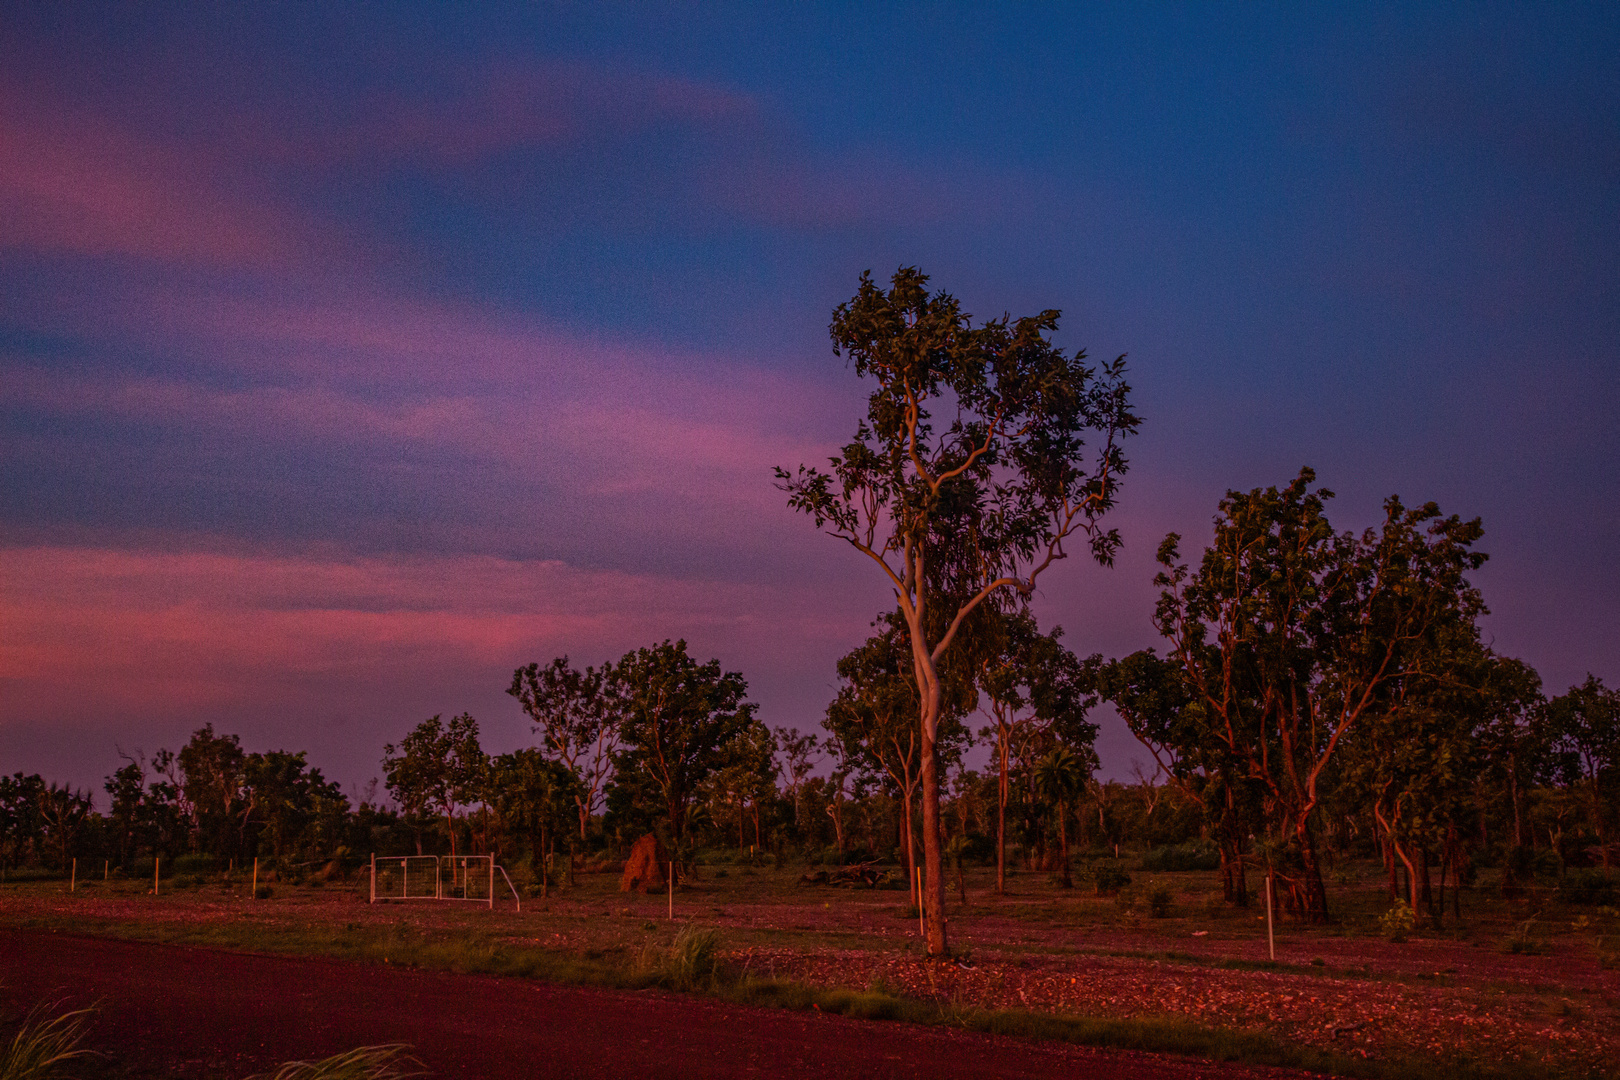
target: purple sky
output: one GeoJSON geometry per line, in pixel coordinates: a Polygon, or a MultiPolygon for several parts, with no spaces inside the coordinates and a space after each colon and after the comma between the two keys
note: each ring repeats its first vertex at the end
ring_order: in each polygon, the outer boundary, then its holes
{"type": "MultiPolygon", "coordinates": [[[[770,467],[820,461],[851,434],[865,394],[826,340],[826,322],[863,271],[918,264],[981,316],[1063,308],[1062,344],[1130,358],[1144,424],[1117,519],[1128,546],[1111,572],[1075,561],[1048,574],[1037,612],[1079,651],[1118,654],[1151,644],[1152,550],[1171,528],[1199,546],[1219,495],[1318,468],[1340,527],[1366,527],[1390,492],[1486,521],[1488,631],[1560,691],[1589,672],[1620,682],[1620,436],[1620,7],[1415,6],[1336,9],[1171,7],[1068,16],[927,7],[667,8],[527,4],[504,7],[10,8],[0,28],[0,766],[96,787],[125,752],[176,746],[207,720],[256,749],[297,748],[345,784],[375,776],[382,746],[430,714],[473,711],[496,750],[528,736],[506,687],[513,666],[563,653],[592,664],[671,636],[745,674],[768,723],[813,729],[832,691],[834,659],[863,638],[888,595],[875,571],[787,511],[770,467]]],[[[1120,776],[1143,754],[1110,716],[1100,744],[1106,770],[1120,776]]]]}

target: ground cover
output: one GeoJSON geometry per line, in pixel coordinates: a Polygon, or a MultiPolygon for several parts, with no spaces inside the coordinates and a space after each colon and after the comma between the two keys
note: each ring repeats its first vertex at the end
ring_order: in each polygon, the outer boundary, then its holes
{"type": "Polygon", "coordinates": [[[1277,922],[1277,962],[1268,961],[1263,912],[1221,906],[1208,873],[1142,873],[1118,898],[1056,889],[1044,874],[1015,874],[1006,897],[993,896],[989,871],[968,869],[947,913],[960,964],[924,961],[906,892],[800,886],[801,867],[707,864],[676,893],[673,923],[663,895],[621,894],[612,873],[578,875],[575,886],[526,899],[520,915],[508,899],[494,910],[444,904],[370,905],[358,880],[297,887],[278,882],[268,899],[252,899],[239,874],[165,885],[155,898],[148,882],[26,883],[0,887],[0,926],[48,928],[127,938],[295,953],[617,986],[671,985],[669,959],[681,928],[713,928],[722,980],[701,988],[742,999],[1194,1053],[1376,1076],[1444,1068],[1513,1075],[1620,1075],[1620,974],[1610,954],[1620,923],[1613,909],[1563,905],[1547,891],[1510,903],[1485,886],[1463,896],[1463,916],[1440,930],[1389,941],[1384,894],[1373,874],[1341,869],[1332,896],[1339,922],[1323,929],[1277,922]]]}

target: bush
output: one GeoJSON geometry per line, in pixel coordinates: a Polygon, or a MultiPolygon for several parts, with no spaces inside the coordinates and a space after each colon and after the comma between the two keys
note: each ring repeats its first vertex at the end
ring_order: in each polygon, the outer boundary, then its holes
{"type": "Polygon", "coordinates": [[[1116,894],[1131,883],[1131,876],[1112,862],[1096,863],[1089,871],[1089,876],[1095,887],[1096,895],[1103,896],[1116,894]]]}
{"type": "Polygon", "coordinates": [[[182,875],[202,876],[216,872],[219,868],[217,859],[209,854],[194,853],[182,855],[173,860],[173,872],[182,875]]]}
{"type": "Polygon", "coordinates": [[[1207,871],[1217,869],[1220,864],[1219,851],[1215,846],[1204,841],[1194,841],[1181,844],[1157,847],[1149,850],[1142,858],[1142,870],[1150,872],[1207,871]]]}
{"type": "Polygon", "coordinates": [[[1173,894],[1169,888],[1161,885],[1154,888],[1150,891],[1148,898],[1148,904],[1150,915],[1154,918],[1166,918],[1171,914],[1173,906],[1173,894]]]}
{"type": "Polygon", "coordinates": [[[1415,923],[1415,914],[1410,905],[1403,899],[1397,899],[1392,907],[1378,918],[1378,927],[1381,934],[1386,940],[1398,943],[1406,941],[1415,923]]]}
{"type": "Polygon", "coordinates": [[[1620,880],[1609,872],[1596,869],[1572,871],[1559,884],[1557,894],[1559,899],[1570,904],[1601,906],[1613,906],[1620,894],[1620,880]]]}

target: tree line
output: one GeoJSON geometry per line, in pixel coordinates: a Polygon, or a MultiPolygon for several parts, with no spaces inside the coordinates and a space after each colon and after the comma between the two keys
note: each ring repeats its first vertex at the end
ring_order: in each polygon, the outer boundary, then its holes
{"type": "Polygon", "coordinates": [[[1030,609],[1040,581],[1073,552],[1110,567],[1121,540],[1105,523],[1128,467],[1123,444],[1137,430],[1123,358],[1096,366],[1051,344],[1059,313],[976,322],[917,270],[903,267],[885,290],[867,276],[830,324],[834,346],[874,388],[855,436],[825,467],[776,470],[789,505],[867,562],[892,599],[873,619],[871,636],[836,663],[837,690],[816,733],[771,730],[758,719],[743,677],[668,641],[580,671],[566,657],[517,669],[509,689],[532,722],[533,746],[489,756],[471,715],[426,720],[384,750],[388,806],[371,794],[353,806],[297,753],[250,754],[206,726],[179,752],[131,762],[108,780],[109,815],[94,815],[87,797],[18,774],[0,786],[0,860],[62,860],[89,837],[127,862],[137,852],[314,859],[363,850],[523,852],[544,878],[556,857],[618,847],[653,830],[679,853],[727,843],[759,853],[895,859],[921,891],[929,952],[946,952],[944,907],[951,869],[976,858],[995,864],[998,891],[1015,868],[1038,869],[1072,885],[1071,848],[1117,856],[1124,844],[1177,850],[1179,862],[1218,870],[1228,903],[1246,905],[1260,873],[1301,919],[1331,919],[1325,869],[1344,857],[1382,857],[1392,895],[1421,917],[1440,918],[1449,882],[1454,912],[1478,867],[1500,861],[1508,888],[1526,887],[1548,866],[1613,865],[1620,789],[1620,697],[1594,677],[1551,699],[1528,664],[1496,654],[1478,625],[1487,609],[1470,576],[1484,563],[1482,523],[1391,497],[1379,526],[1357,533],[1335,529],[1326,513],[1333,496],[1307,468],[1285,485],[1230,492],[1219,502],[1208,547],[1189,560],[1177,534],[1161,543],[1153,620],[1162,644],[1121,658],[1078,657],[1030,609]],[[1133,783],[1097,781],[1093,711],[1105,700],[1115,707],[1156,764],[1133,783]],[[975,742],[988,749],[986,768],[965,765],[975,742]]]}

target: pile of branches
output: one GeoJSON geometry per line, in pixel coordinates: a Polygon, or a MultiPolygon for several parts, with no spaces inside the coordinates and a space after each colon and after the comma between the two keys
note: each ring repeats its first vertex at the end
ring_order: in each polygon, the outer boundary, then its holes
{"type": "Polygon", "coordinates": [[[888,875],[888,871],[880,869],[877,860],[864,863],[849,865],[830,872],[826,870],[818,870],[804,874],[800,880],[799,885],[825,885],[850,888],[861,886],[875,889],[888,875]]]}

